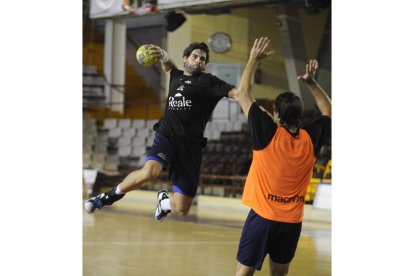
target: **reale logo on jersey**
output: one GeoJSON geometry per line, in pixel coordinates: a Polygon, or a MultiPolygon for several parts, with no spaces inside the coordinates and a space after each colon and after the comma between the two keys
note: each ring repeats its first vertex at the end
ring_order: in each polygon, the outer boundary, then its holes
{"type": "Polygon", "coordinates": [[[169,100],[169,105],[168,103],[169,109],[176,110],[190,110],[192,105],[192,101],[190,100],[186,100],[186,98],[180,93],[176,93],[172,98],[170,95],[169,100]]]}

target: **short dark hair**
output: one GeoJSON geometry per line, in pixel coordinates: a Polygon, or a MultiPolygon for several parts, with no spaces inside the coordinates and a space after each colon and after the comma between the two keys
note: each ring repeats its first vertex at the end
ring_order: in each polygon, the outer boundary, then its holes
{"type": "Polygon", "coordinates": [[[205,63],[206,65],[209,61],[209,49],[206,43],[202,42],[197,42],[190,44],[185,50],[184,48],[183,56],[188,58],[191,54],[193,50],[198,49],[203,50],[206,54],[206,59],[205,63]]]}
{"type": "Polygon", "coordinates": [[[280,118],[280,122],[282,125],[286,125],[290,127],[298,127],[300,118],[302,114],[303,108],[303,104],[301,98],[292,92],[288,91],[282,93],[276,97],[275,102],[275,112],[277,112],[280,118]]]}

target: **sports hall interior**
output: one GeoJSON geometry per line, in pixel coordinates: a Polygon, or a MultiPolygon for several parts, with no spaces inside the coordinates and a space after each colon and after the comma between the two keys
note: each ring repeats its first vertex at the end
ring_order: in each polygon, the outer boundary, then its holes
{"type": "MultiPolygon", "coordinates": [[[[163,114],[168,92],[168,79],[164,76],[160,65],[145,68],[136,61],[135,52],[141,44],[154,43],[167,51],[178,67],[182,68],[182,52],[190,43],[203,41],[210,44],[215,33],[225,33],[231,40],[231,47],[223,53],[215,52],[210,45],[210,64],[208,71],[237,86],[255,38],[265,35],[271,39],[270,49],[275,52],[259,64],[251,87],[257,102],[273,113],[273,101],[278,94],[285,91],[297,91],[303,100],[305,110],[301,123],[309,123],[320,115],[315,102],[304,86],[298,83],[296,77],[304,72],[306,61],[312,58],[318,59],[320,67],[317,79],[331,97],[331,8],[325,1],[216,0],[206,1],[130,1],[138,5],[149,4],[158,6],[155,11],[139,16],[125,13],[117,16],[91,18],[90,12],[92,1],[83,0],[83,146],[82,150],[83,164],[83,199],[96,195],[116,185],[130,172],[143,166],[155,134],[152,127],[163,114]],[[123,47],[120,58],[116,47],[123,47]],[[120,36],[123,42],[116,41],[120,36]],[[111,32],[112,40],[107,36],[111,32]]],[[[249,209],[241,203],[244,182],[251,163],[252,152],[248,136],[246,120],[237,102],[223,98],[217,106],[206,128],[204,136],[208,138],[208,143],[203,152],[199,190],[193,207],[187,217],[173,215],[160,224],[153,219],[157,190],[163,188],[172,191],[166,171],[154,182],[145,184],[141,189],[127,194],[122,200],[91,215],[83,213],[83,275],[234,275],[237,247],[244,221],[249,209]]],[[[290,275],[331,275],[331,225],[330,192],[332,180],[331,142],[329,138],[317,159],[306,197],[304,224],[296,255],[290,269],[290,275]]],[[[269,275],[266,259],[261,270],[254,275],[269,275]]]]}

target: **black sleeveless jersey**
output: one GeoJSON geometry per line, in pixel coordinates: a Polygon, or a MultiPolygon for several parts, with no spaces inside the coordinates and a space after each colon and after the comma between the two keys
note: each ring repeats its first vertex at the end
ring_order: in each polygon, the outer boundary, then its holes
{"type": "Polygon", "coordinates": [[[165,109],[165,114],[154,127],[155,130],[166,136],[173,137],[179,140],[191,142],[202,142],[206,125],[216,105],[224,97],[228,97],[228,92],[235,87],[208,73],[201,73],[190,76],[185,76],[182,70],[172,69],[170,73],[170,79],[169,92],[165,109]]]}

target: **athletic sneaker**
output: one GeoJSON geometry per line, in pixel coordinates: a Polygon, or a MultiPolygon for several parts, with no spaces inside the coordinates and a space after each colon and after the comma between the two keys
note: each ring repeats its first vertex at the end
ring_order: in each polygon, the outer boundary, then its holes
{"type": "Polygon", "coordinates": [[[161,201],[169,198],[167,190],[163,189],[159,191],[158,190],[157,201],[157,206],[155,212],[155,216],[156,220],[160,222],[164,220],[164,219],[171,211],[172,210],[163,211],[161,207],[161,201]]]}
{"type": "Polygon", "coordinates": [[[100,209],[104,206],[108,205],[112,205],[114,202],[119,200],[124,197],[125,194],[123,194],[119,195],[115,193],[116,186],[113,189],[107,192],[101,194],[95,197],[93,197],[89,199],[84,203],[84,207],[86,211],[90,214],[94,212],[96,208],[100,209]]]}

